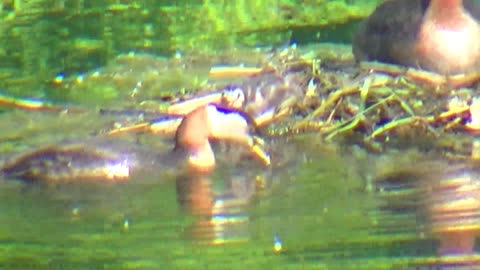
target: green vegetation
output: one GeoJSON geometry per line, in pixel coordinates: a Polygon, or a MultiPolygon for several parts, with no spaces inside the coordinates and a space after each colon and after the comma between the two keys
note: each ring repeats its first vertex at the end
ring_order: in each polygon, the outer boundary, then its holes
{"type": "Polygon", "coordinates": [[[42,87],[59,72],[66,72],[67,76],[90,70],[102,66],[119,53],[132,50],[160,54],[169,54],[176,51],[198,51],[211,52],[219,49],[243,46],[269,46],[288,42],[294,30],[308,29],[302,35],[312,35],[312,41],[322,35],[321,29],[333,24],[337,25],[360,19],[370,13],[378,0],[358,1],[292,0],[192,1],[112,1],[102,0],[94,1],[72,0],[16,0],[18,1],[0,1],[0,88],[14,94],[41,96],[44,92],[42,87]]]}

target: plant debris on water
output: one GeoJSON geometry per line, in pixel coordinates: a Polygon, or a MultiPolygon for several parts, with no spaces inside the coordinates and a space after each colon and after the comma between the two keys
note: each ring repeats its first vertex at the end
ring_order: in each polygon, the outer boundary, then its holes
{"type": "Polygon", "coordinates": [[[38,110],[64,110],[72,114],[99,109],[101,115],[113,116],[117,120],[101,130],[91,130],[97,133],[108,133],[113,130],[143,123],[148,127],[152,127],[153,120],[168,114],[172,105],[213,92],[221,92],[227,89],[240,88],[247,96],[240,109],[256,120],[261,134],[264,138],[289,137],[305,133],[319,134],[319,139],[331,142],[360,145],[373,152],[380,153],[388,149],[414,148],[457,159],[476,157],[474,134],[480,129],[479,117],[480,105],[477,95],[478,74],[465,74],[448,77],[415,69],[377,63],[355,63],[348,46],[327,44],[320,45],[298,48],[294,46],[283,49],[235,50],[210,55],[198,54],[180,55],[170,58],[164,58],[143,54],[120,55],[107,66],[78,77],[53,79],[49,95],[62,103],[39,102],[32,104],[30,100],[3,96],[1,102],[10,106],[38,110]],[[110,94],[101,95],[106,88],[110,94]],[[104,100],[98,100],[96,96],[102,96],[104,100]],[[92,109],[90,103],[97,104],[92,109]]]}

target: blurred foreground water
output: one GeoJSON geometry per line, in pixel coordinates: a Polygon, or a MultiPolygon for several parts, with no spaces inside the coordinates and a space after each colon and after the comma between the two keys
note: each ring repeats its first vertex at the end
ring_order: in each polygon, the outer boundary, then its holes
{"type": "MultiPolygon", "coordinates": [[[[239,161],[231,151],[217,145],[219,166],[211,176],[193,176],[170,170],[159,162],[171,149],[170,140],[144,134],[137,139],[123,138],[101,140],[84,135],[81,139],[67,139],[78,144],[107,148],[112,152],[129,151],[140,155],[138,171],[132,171],[130,181],[115,183],[78,182],[58,184],[28,184],[7,178],[0,185],[0,238],[1,266],[6,269],[269,269],[433,269],[440,265],[447,265],[443,269],[475,269],[479,259],[474,246],[469,249],[468,244],[458,246],[468,250],[442,251],[442,234],[447,231],[464,233],[478,231],[479,177],[477,166],[457,162],[452,164],[415,151],[403,151],[382,155],[371,155],[356,147],[339,147],[322,143],[315,134],[289,139],[276,139],[269,141],[274,158],[273,167],[264,169],[252,160],[239,161]]],[[[50,131],[67,124],[65,120],[55,115],[33,114],[38,122],[50,122],[50,131]]],[[[29,112],[13,111],[2,114],[3,124],[33,115],[29,112]]],[[[46,144],[38,137],[28,141],[31,145],[25,145],[19,139],[14,147],[29,149],[34,144],[46,144]]],[[[72,124],[70,131],[78,136],[83,130],[72,124]]]]}
{"type": "MultiPolygon", "coordinates": [[[[473,158],[447,159],[437,151],[428,151],[421,141],[415,141],[375,154],[346,140],[325,142],[318,133],[266,137],[266,146],[272,158],[272,166],[265,168],[255,160],[244,156],[238,147],[220,142],[215,145],[218,166],[211,175],[187,173],[170,163],[178,158],[172,156],[173,138],[149,134],[128,134],[108,137],[100,131],[139,117],[115,112],[120,108],[149,111],[152,100],[164,102],[175,96],[170,93],[159,92],[161,86],[170,89],[189,89],[201,86],[210,66],[219,61],[237,64],[234,54],[215,58],[160,59],[146,55],[117,57],[117,64],[63,81],[53,86],[52,95],[60,105],[80,110],[50,111],[28,111],[8,108],[0,113],[0,159],[3,164],[14,164],[17,157],[33,152],[34,162],[27,165],[37,173],[77,175],[105,167],[104,163],[94,163],[98,155],[87,155],[87,159],[77,158],[82,153],[103,152],[128,165],[128,181],[109,182],[75,181],[64,183],[27,183],[17,179],[21,175],[10,173],[0,181],[0,268],[9,269],[456,269],[478,269],[479,258],[476,236],[479,229],[480,189],[478,162],[473,158]],[[44,161],[54,160],[49,151],[37,149],[54,149],[58,153],[71,155],[73,162],[63,167],[41,167],[44,161]],[[71,167],[79,169],[71,171],[60,170],[71,167]]],[[[336,69],[351,72],[350,66],[343,64],[351,58],[349,46],[339,46],[333,73],[338,72],[338,84],[347,83],[351,78],[336,69]]],[[[246,59],[242,63],[258,63],[261,51],[257,50],[246,59]]]]}

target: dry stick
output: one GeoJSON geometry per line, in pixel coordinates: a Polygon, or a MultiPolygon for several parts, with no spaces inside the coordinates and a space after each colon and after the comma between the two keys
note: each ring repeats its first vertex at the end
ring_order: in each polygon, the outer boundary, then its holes
{"type": "Polygon", "coordinates": [[[66,111],[64,112],[81,113],[85,111],[76,107],[69,107],[71,108],[60,106],[54,105],[43,100],[38,100],[26,98],[19,98],[2,94],[0,92],[0,105],[3,105],[15,108],[32,111],[46,111],[61,112],[66,111]]]}
{"type": "MultiPolygon", "coordinates": [[[[434,118],[429,119],[428,117],[424,118],[416,116],[412,109],[410,107],[403,99],[399,97],[395,91],[390,89],[390,95],[374,104],[368,108],[362,110],[353,117],[337,126],[335,128],[339,126],[343,126],[344,127],[335,130],[326,137],[326,140],[330,140],[336,135],[352,129],[356,126],[364,115],[369,111],[373,109],[382,104],[391,100],[395,100],[399,102],[400,106],[406,113],[410,114],[410,117],[404,118],[397,120],[391,122],[377,129],[369,136],[371,139],[400,125],[409,123],[415,120],[423,120],[427,122],[431,122],[434,121],[434,118]],[[345,126],[346,123],[350,123],[345,126]]],[[[367,97],[368,90],[365,86],[361,91],[362,99],[362,108],[364,107],[364,103],[367,97]]],[[[429,129],[432,133],[436,134],[436,133],[429,125],[429,129]]],[[[447,115],[442,114],[441,117],[446,117],[447,115]]]]}
{"type": "Polygon", "coordinates": [[[440,75],[436,73],[431,72],[417,69],[413,68],[409,68],[402,66],[382,63],[376,62],[360,62],[360,68],[366,70],[381,72],[388,74],[397,76],[402,75],[408,77],[417,81],[426,82],[430,84],[443,85],[447,82],[445,76],[440,75]]]}
{"type": "MultiPolygon", "coordinates": [[[[410,117],[404,118],[388,123],[381,127],[376,129],[369,137],[372,139],[379,135],[384,133],[392,129],[401,125],[407,124],[417,120],[423,120],[429,122],[428,118],[423,118],[416,116],[414,112],[410,106],[401,97],[397,95],[396,91],[391,90],[389,87],[390,96],[376,103],[366,110],[363,111],[356,115],[353,122],[349,125],[342,129],[337,132],[331,134],[326,138],[328,139],[339,133],[352,128],[356,126],[360,120],[359,116],[363,116],[367,111],[391,99],[395,99],[400,103],[400,107],[407,113],[411,116],[410,117]]],[[[362,97],[362,101],[365,101],[368,90],[364,85],[361,91],[362,97]]],[[[438,134],[429,125],[428,127],[429,131],[436,135],[438,134]]]]}
{"type": "MultiPolygon", "coordinates": [[[[296,124],[293,128],[298,130],[303,128],[308,127],[309,123],[314,118],[324,113],[327,109],[330,106],[339,100],[343,96],[344,96],[356,93],[360,88],[358,83],[354,83],[353,85],[347,86],[336,91],[329,95],[326,101],[319,106],[314,112],[303,120],[296,124]]],[[[392,78],[386,75],[381,75],[375,74],[372,76],[370,76],[365,79],[363,85],[364,87],[367,83],[369,87],[376,87],[385,85],[392,78]]]]}
{"type": "Polygon", "coordinates": [[[356,126],[364,115],[366,113],[380,105],[386,102],[394,96],[392,95],[389,96],[381,100],[369,107],[363,110],[355,115],[351,118],[339,124],[332,128],[327,132],[326,133],[332,132],[326,137],[326,141],[331,139],[338,134],[339,134],[352,129],[356,126]]]}
{"type": "MultiPolygon", "coordinates": [[[[364,117],[365,109],[365,104],[370,88],[372,81],[367,79],[368,80],[365,80],[361,88],[360,89],[360,95],[362,103],[361,104],[360,109],[360,113],[357,113],[354,117],[350,124],[342,128],[336,130],[326,137],[327,141],[334,137],[336,135],[347,130],[350,130],[354,128],[360,121],[360,119],[364,117]]],[[[347,122],[349,121],[345,122],[343,123],[349,123],[347,122]]],[[[337,105],[340,103],[339,101],[337,105]]]]}
{"type": "Polygon", "coordinates": [[[116,128],[107,132],[107,135],[114,135],[131,132],[144,132],[149,130],[151,124],[148,122],[144,122],[135,125],[123,127],[116,128]]]}
{"type": "MultiPolygon", "coordinates": [[[[458,115],[465,112],[469,108],[459,108],[457,109],[448,111],[441,114],[437,116],[431,116],[421,117],[413,115],[409,117],[404,118],[388,123],[381,127],[376,129],[369,137],[372,139],[388,131],[393,129],[398,126],[408,124],[415,121],[421,121],[425,122],[429,124],[433,123],[436,121],[458,115]]],[[[429,125],[428,126],[428,130],[436,136],[438,136],[437,132],[429,125]]],[[[452,122],[458,121],[457,119],[452,122]]]]}
{"type": "Polygon", "coordinates": [[[472,84],[480,79],[480,71],[471,72],[466,74],[460,74],[448,76],[443,75],[432,72],[414,68],[408,68],[396,65],[380,63],[376,62],[360,62],[360,68],[375,71],[382,72],[393,75],[403,75],[416,81],[427,83],[432,85],[443,86],[450,86],[455,88],[472,84]]]}
{"type": "Polygon", "coordinates": [[[237,78],[242,78],[260,74],[263,70],[263,68],[255,67],[232,66],[214,66],[210,68],[209,75],[208,75],[210,79],[214,79],[237,78]]]}
{"type": "MultiPolygon", "coordinates": [[[[391,95],[357,114],[352,118],[334,127],[329,128],[325,133],[331,133],[325,138],[328,140],[338,134],[354,128],[358,123],[365,113],[390,99],[394,99],[398,101],[402,109],[410,115],[410,117],[399,119],[388,123],[376,129],[368,138],[372,139],[393,129],[401,125],[405,125],[417,121],[423,121],[429,124],[441,119],[447,118],[464,112],[469,108],[464,108],[448,111],[437,116],[432,116],[422,117],[416,116],[414,112],[408,104],[393,91],[391,90],[391,95]],[[341,128],[337,127],[344,126],[341,128]]],[[[442,76],[434,73],[413,69],[405,69],[391,65],[377,69],[392,74],[399,74],[403,73],[407,76],[436,84],[449,84],[457,86],[462,85],[466,82],[472,82],[480,77],[479,73],[473,73],[466,75],[459,75],[448,77],[442,76]]],[[[350,86],[339,90],[330,95],[327,101],[325,102],[307,118],[303,121],[298,125],[304,125],[313,118],[323,113],[331,104],[335,102],[343,96],[356,92],[358,88],[350,86]]],[[[363,87],[360,90],[363,102],[369,90],[363,87]]],[[[432,127],[428,124],[428,130],[434,134],[438,135],[432,127]]]]}
{"type": "Polygon", "coordinates": [[[418,120],[421,120],[421,118],[414,116],[410,116],[412,117],[408,117],[396,120],[388,123],[376,129],[369,137],[369,139],[373,139],[378,136],[399,126],[402,125],[408,124],[418,120]]]}
{"type": "Polygon", "coordinates": [[[303,120],[296,124],[293,128],[296,129],[302,129],[302,127],[304,127],[308,126],[309,122],[319,115],[323,114],[326,110],[326,109],[332,105],[339,99],[343,96],[347,95],[352,94],[358,91],[358,89],[357,85],[353,85],[348,87],[338,90],[330,95],[326,101],[319,106],[321,107],[318,108],[310,115],[303,120]]]}
{"type": "Polygon", "coordinates": [[[333,108],[331,112],[324,123],[326,124],[324,125],[328,125],[332,120],[338,108],[342,102],[343,98],[341,98],[336,104],[334,108],[333,108]]]}

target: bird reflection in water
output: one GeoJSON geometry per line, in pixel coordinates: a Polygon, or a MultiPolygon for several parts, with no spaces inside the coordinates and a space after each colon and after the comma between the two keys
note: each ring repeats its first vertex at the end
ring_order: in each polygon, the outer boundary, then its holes
{"type": "Polygon", "coordinates": [[[192,225],[188,231],[188,237],[203,244],[221,244],[243,242],[248,240],[248,227],[249,219],[246,209],[251,197],[255,191],[255,181],[250,181],[247,176],[232,177],[231,179],[221,179],[221,181],[216,181],[207,175],[187,175],[185,174],[178,177],[176,182],[178,202],[182,209],[188,213],[196,217],[196,221],[192,225]],[[215,183],[225,184],[225,187],[216,187],[215,183]]]}
{"type": "Polygon", "coordinates": [[[418,235],[424,235],[435,240],[434,246],[436,251],[437,257],[432,260],[418,261],[413,264],[432,266],[436,269],[480,269],[480,254],[475,244],[480,234],[480,164],[476,161],[458,164],[446,161],[427,161],[413,166],[408,166],[385,173],[376,182],[377,189],[385,204],[383,209],[394,213],[414,212],[412,216],[417,216],[416,227],[418,235]]]}
{"type": "Polygon", "coordinates": [[[190,228],[191,237],[199,242],[211,244],[221,244],[242,241],[246,240],[248,217],[245,212],[245,208],[254,190],[255,181],[243,180],[249,177],[245,176],[234,177],[230,180],[224,179],[229,187],[224,190],[216,193],[211,176],[216,162],[209,140],[213,138],[221,139],[245,146],[243,149],[247,149],[266,166],[270,165],[270,157],[260,147],[252,134],[252,127],[247,115],[234,111],[215,107],[210,104],[196,109],[188,114],[179,126],[175,138],[176,142],[175,151],[186,150],[188,158],[185,164],[185,168],[178,176],[176,182],[178,201],[182,208],[199,219],[190,228]]]}

